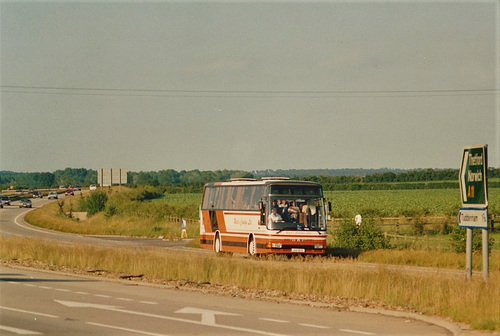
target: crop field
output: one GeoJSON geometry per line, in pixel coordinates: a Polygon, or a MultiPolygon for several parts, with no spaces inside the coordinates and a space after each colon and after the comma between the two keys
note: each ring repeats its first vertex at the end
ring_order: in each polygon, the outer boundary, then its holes
{"type": "MultiPolygon", "coordinates": [[[[460,193],[458,189],[424,189],[422,190],[371,190],[349,191],[325,191],[325,198],[332,203],[332,216],[336,218],[352,218],[358,213],[365,217],[390,217],[405,216],[410,217],[418,215],[435,215],[456,216],[460,207],[460,193]]],[[[188,205],[193,207],[192,218],[198,217],[198,208],[201,202],[202,196],[201,192],[192,194],[167,194],[155,202],[165,202],[173,206],[177,204],[188,205]]],[[[500,216],[500,188],[491,188],[489,191],[489,214],[495,216],[500,216]]]]}
{"type": "Polygon", "coordinates": [[[161,198],[153,201],[156,202],[165,202],[173,206],[178,205],[188,205],[189,207],[194,209],[195,216],[191,218],[197,218],[199,214],[198,210],[202,200],[202,193],[180,193],[176,194],[166,194],[161,198]]]}
{"type": "MultiPolygon", "coordinates": [[[[367,217],[379,216],[384,217],[409,216],[422,215],[442,215],[453,216],[457,215],[460,207],[460,193],[458,189],[426,189],[422,190],[396,190],[352,191],[326,191],[324,196],[332,202],[333,217],[352,218],[358,213],[367,217]]],[[[496,188],[492,188],[489,192],[490,213],[494,213],[498,215],[500,208],[500,189],[496,188]]]]}

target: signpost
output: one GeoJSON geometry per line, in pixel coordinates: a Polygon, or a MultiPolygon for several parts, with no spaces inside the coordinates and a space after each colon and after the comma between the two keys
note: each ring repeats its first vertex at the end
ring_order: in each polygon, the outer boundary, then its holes
{"type": "Polygon", "coordinates": [[[111,186],[114,184],[119,184],[120,186],[127,183],[127,170],[123,168],[101,168],[97,170],[98,174],[98,184],[102,187],[106,187],[111,186]]]}
{"type": "Polygon", "coordinates": [[[486,174],[487,170],[487,145],[483,145],[480,147],[465,147],[463,152],[462,165],[460,171],[460,187],[462,199],[462,205],[474,208],[486,208],[488,205],[487,182],[487,178],[486,174]]]}
{"type": "Polygon", "coordinates": [[[462,157],[462,162],[459,175],[460,179],[460,187],[462,207],[459,211],[458,220],[459,227],[465,227],[467,232],[466,251],[466,275],[469,280],[472,275],[472,229],[482,229],[483,269],[483,277],[484,281],[488,280],[489,257],[488,252],[488,213],[487,166],[487,145],[472,146],[464,147],[462,157]]]}

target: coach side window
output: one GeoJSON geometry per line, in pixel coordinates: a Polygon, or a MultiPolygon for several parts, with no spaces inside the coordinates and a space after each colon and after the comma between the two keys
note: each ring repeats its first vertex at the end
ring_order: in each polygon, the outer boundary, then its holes
{"type": "Polygon", "coordinates": [[[215,192],[213,188],[206,188],[205,192],[205,196],[203,204],[203,208],[206,209],[212,209],[212,207],[214,204],[214,202],[215,192]]]}

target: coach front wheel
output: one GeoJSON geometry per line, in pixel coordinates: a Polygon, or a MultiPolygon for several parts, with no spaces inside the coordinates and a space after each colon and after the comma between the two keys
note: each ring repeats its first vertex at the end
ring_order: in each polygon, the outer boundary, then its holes
{"type": "Polygon", "coordinates": [[[256,246],[255,239],[252,237],[251,236],[248,246],[248,252],[251,256],[255,256],[256,254],[256,246]]]}

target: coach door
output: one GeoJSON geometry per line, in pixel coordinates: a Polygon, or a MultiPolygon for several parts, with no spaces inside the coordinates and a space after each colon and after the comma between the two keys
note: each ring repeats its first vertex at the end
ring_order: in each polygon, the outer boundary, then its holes
{"type": "Polygon", "coordinates": [[[212,232],[214,232],[218,230],[218,226],[216,212],[215,210],[210,210],[209,212],[211,227],[212,232]]]}

